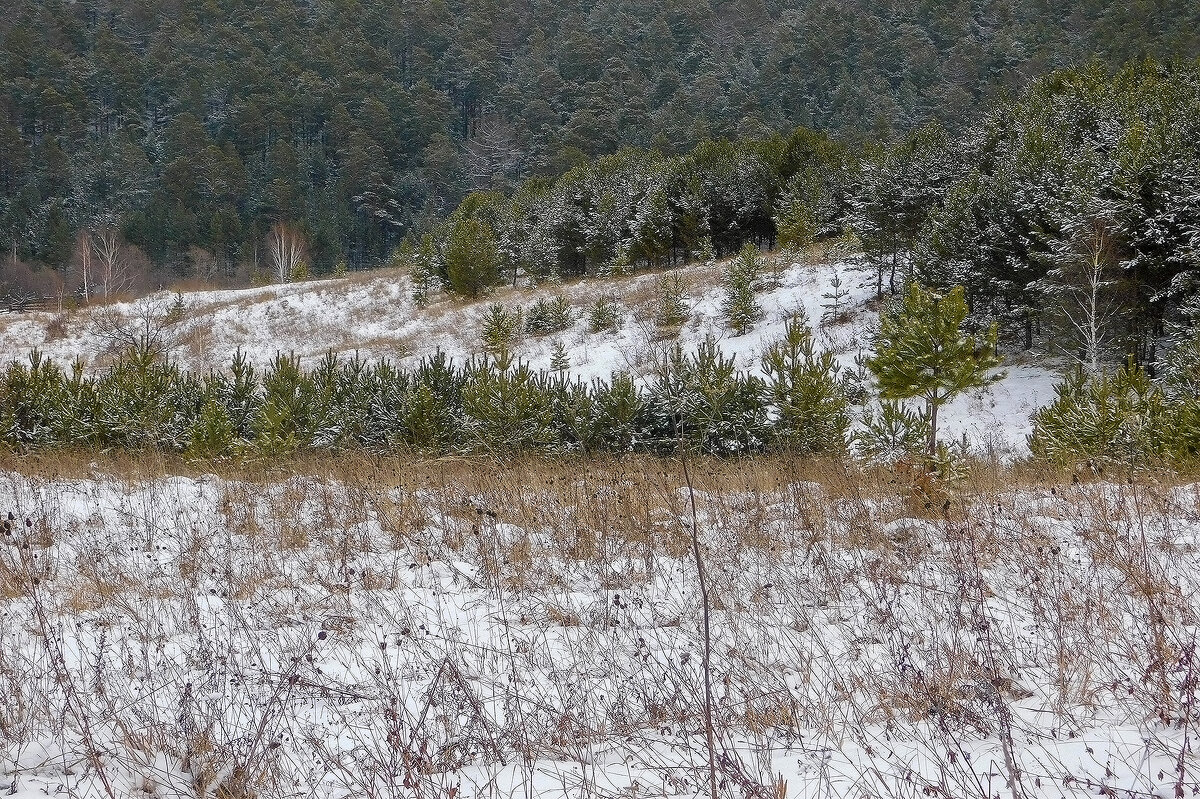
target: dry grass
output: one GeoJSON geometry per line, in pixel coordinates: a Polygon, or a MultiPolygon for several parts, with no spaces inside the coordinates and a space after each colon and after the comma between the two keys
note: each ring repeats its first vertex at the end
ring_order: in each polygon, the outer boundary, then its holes
{"type": "MultiPolygon", "coordinates": [[[[601,755],[648,764],[636,796],[691,794],[701,783],[696,589],[680,463],[656,458],[429,459],[307,455],[276,463],[194,464],[161,455],[55,454],[0,458],[0,495],[22,514],[0,550],[0,608],[14,620],[0,653],[0,754],[55,742],[61,749],[87,751],[91,795],[102,795],[101,772],[113,786],[154,784],[185,795],[282,797],[320,777],[336,781],[340,795],[485,796],[502,773],[557,796],[601,795],[601,755]],[[549,762],[562,789],[544,787],[549,762]],[[35,633],[20,645],[14,629],[35,633]]],[[[1200,614],[1195,576],[1200,499],[1192,474],[1153,474],[1125,484],[1031,465],[975,464],[964,481],[946,487],[910,470],[785,457],[696,461],[690,464],[715,620],[714,673],[722,790],[730,797],[781,797],[811,785],[812,771],[780,773],[780,763],[842,758],[862,796],[992,796],[966,759],[990,750],[993,771],[1028,787],[1098,778],[1054,747],[1085,732],[1097,748],[1107,725],[1139,725],[1149,743],[1095,760],[1126,777],[1144,763],[1183,764],[1162,783],[1193,788],[1194,627],[1200,614]]]]}

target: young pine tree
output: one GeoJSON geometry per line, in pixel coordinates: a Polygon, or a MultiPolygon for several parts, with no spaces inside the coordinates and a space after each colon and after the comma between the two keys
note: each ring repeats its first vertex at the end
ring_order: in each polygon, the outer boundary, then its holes
{"type": "Polygon", "coordinates": [[[786,322],[784,338],[771,345],[763,355],[762,369],[766,376],[767,392],[777,414],[774,425],[774,436],[777,444],[786,449],[806,453],[840,454],[845,452],[850,421],[848,409],[849,404],[839,375],[840,369],[831,352],[817,352],[811,331],[802,317],[796,316],[786,322]]]}
{"type": "Polygon", "coordinates": [[[444,255],[447,277],[451,291],[467,297],[475,297],[489,291],[499,281],[500,258],[494,234],[491,228],[485,223],[473,218],[465,218],[457,221],[451,229],[445,245],[444,255]]]}
{"type": "Polygon", "coordinates": [[[622,314],[619,306],[614,298],[607,296],[601,296],[595,301],[588,314],[588,329],[593,334],[605,331],[616,331],[622,323],[622,314]]]}
{"type": "Polygon", "coordinates": [[[724,297],[722,303],[722,315],[727,326],[738,336],[747,334],[762,316],[762,308],[755,295],[756,290],[761,279],[762,261],[758,250],[754,245],[747,243],[743,248],[737,258],[731,261],[723,282],[724,297]]]}
{"type": "Polygon", "coordinates": [[[438,254],[436,244],[431,234],[424,234],[418,247],[413,247],[406,239],[396,251],[395,259],[402,264],[410,264],[411,296],[415,306],[425,307],[442,285],[438,269],[438,254]]]}
{"type": "Polygon", "coordinates": [[[875,343],[875,354],[866,362],[876,379],[882,400],[923,399],[930,422],[927,452],[930,457],[936,454],[938,411],[949,400],[967,390],[986,386],[1002,377],[989,374],[1000,362],[996,349],[997,330],[994,324],[982,338],[965,334],[961,328],[968,312],[964,289],[960,285],[942,295],[912,282],[900,301],[880,315],[880,328],[875,343]]]}
{"type": "Polygon", "coordinates": [[[511,362],[511,348],[521,327],[522,319],[520,309],[511,312],[501,304],[495,303],[489,307],[483,318],[482,331],[483,351],[494,359],[497,366],[502,370],[507,369],[511,362]]]}
{"type": "Polygon", "coordinates": [[[569,355],[562,340],[557,338],[553,344],[550,361],[550,370],[554,372],[564,372],[570,368],[570,360],[569,355]]]}
{"type": "Polygon", "coordinates": [[[686,287],[681,276],[677,271],[659,276],[656,285],[655,324],[659,327],[665,329],[678,329],[687,322],[690,316],[690,310],[686,296],[686,287]]]}

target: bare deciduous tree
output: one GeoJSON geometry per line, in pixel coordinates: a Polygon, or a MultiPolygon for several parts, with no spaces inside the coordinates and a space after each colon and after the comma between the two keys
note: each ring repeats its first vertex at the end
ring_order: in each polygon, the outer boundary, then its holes
{"type": "Polygon", "coordinates": [[[131,281],[120,238],[116,229],[110,226],[94,232],[91,237],[93,251],[97,260],[96,288],[104,298],[129,288],[131,281]]]}
{"type": "Polygon", "coordinates": [[[86,230],[81,230],[77,236],[76,242],[75,257],[81,279],[83,299],[85,303],[89,300],[93,288],[92,284],[93,276],[93,250],[91,236],[86,230]]]}
{"type": "Polygon", "coordinates": [[[268,234],[267,243],[269,256],[279,282],[287,282],[299,264],[303,261],[306,245],[303,235],[296,226],[281,221],[274,224],[268,234]]]}
{"type": "Polygon", "coordinates": [[[1111,221],[1100,215],[1083,222],[1076,221],[1064,227],[1065,236],[1053,249],[1051,256],[1054,265],[1043,282],[1043,291],[1055,297],[1054,304],[1063,316],[1078,345],[1077,357],[1086,372],[1094,376],[1101,371],[1102,357],[1112,338],[1112,326],[1120,310],[1117,292],[1119,259],[1111,221]]]}
{"type": "Polygon", "coordinates": [[[102,341],[108,354],[114,355],[133,350],[143,350],[157,357],[168,357],[179,343],[179,324],[183,319],[186,309],[181,294],[173,297],[162,296],[148,297],[131,304],[127,309],[123,310],[118,306],[108,306],[98,309],[91,315],[90,331],[102,341]]]}

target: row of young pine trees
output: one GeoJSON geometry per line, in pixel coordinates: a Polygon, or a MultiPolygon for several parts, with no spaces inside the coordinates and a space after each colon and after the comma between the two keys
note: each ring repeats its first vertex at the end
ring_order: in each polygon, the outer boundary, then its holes
{"type": "MultiPolygon", "coordinates": [[[[227,370],[198,374],[184,371],[147,344],[132,347],[101,375],[87,377],[79,363],[68,370],[34,352],[26,362],[11,362],[0,381],[0,444],[22,451],[52,448],[163,450],[201,458],[280,456],[311,449],[389,452],[512,454],[517,452],[670,453],[680,448],[721,457],[775,451],[832,456],[917,457],[944,469],[953,453],[938,441],[938,410],[956,396],[999,380],[995,327],[974,336],[963,331],[969,313],[961,286],[941,295],[914,282],[881,316],[874,352],[858,371],[841,369],[832,353],[818,350],[804,318],[791,317],[781,338],[765,348],[757,373],[741,369],[710,340],[689,355],[676,345],[644,380],[622,373],[586,384],[562,371],[534,370],[523,362],[482,356],[458,365],[439,351],[410,369],[329,354],[309,371],[293,355],[280,355],[260,374],[239,351],[227,370]],[[871,382],[881,402],[869,402],[871,382]],[[854,425],[853,406],[864,406],[854,425]]],[[[1036,413],[1030,444],[1034,455],[1060,461],[1083,459],[1190,461],[1200,455],[1200,396],[1195,391],[1167,392],[1132,364],[1110,378],[1076,376],[1060,385],[1057,401],[1036,413]]]]}

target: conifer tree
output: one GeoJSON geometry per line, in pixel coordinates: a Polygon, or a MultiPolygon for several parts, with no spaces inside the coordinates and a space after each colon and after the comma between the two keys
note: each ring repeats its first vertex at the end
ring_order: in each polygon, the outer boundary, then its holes
{"type": "Polygon", "coordinates": [[[802,317],[796,316],[786,322],[784,338],[771,345],[763,355],[762,368],[767,377],[767,391],[776,413],[774,436],[782,447],[802,452],[840,454],[845,451],[849,424],[848,403],[839,374],[840,370],[831,352],[817,352],[811,331],[802,317]]]}
{"type": "Polygon", "coordinates": [[[611,296],[600,296],[591,307],[588,317],[588,328],[591,333],[597,333],[608,330],[615,331],[621,324],[622,316],[619,306],[611,296]]]}
{"type": "Polygon", "coordinates": [[[930,422],[927,452],[931,458],[936,452],[938,411],[949,400],[967,390],[986,386],[1003,376],[989,374],[1000,362],[996,349],[997,330],[994,324],[981,338],[963,333],[962,325],[968,313],[964,289],[958,285],[943,295],[912,282],[900,300],[881,314],[874,355],[867,362],[884,400],[923,399],[930,422]]]}
{"type": "Polygon", "coordinates": [[[451,230],[445,246],[445,258],[447,278],[450,288],[456,293],[469,297],[475,297],[490,290],[499,280],[500,259],[493,231],[488,225],[474,218],[463,218],[456,221],[451,230]]]}
{"type": "Polygon", "coordinates": [[[490,306],[484,316],[482,329],[483,351],[492,358],[501,370],[506,369],[511,362],[511,347],[521,326],[521,310],[509,311],[502,304],[496,303],[490,306]]]}
{"type": "Polygon", "coordinates": [[[738,257],[730,262],[723,284],[724,295],[722,303],[722,315],[727,326],[738,336],[747,334],[762,316],[762,308],[755,295],[756,290],[761,279],[762,261],[758,250],[754,245],[747,243],[742,249],[738,257]]]}
{"type": "Polygon", "coordinates": [[[564,372],[570,368],[570,359],[563,342],[560,338],[554,341],[550,362],[550,370],[556,372],[564,372]]]}
{"type": "Polygon", "coordinates": [[[678,328],[687,322],[690,315],[690,310],[686,297],[686,289],[680,273],[674,272],[659,277],[656,283],[656,295],[655,322],[661,328],[667,329],[678,328]]]}
{"type": "Polygon", "coordinates": [[[406,240],[396,252],[397,261],[410,264],[411,296],[414,304],[421,308],[427,305],[432,295],[441,288],[441,281],[438,275],[437,251],[433,236],[427,233],[421,240],[419,246],[414,248],[406,240]]]}

